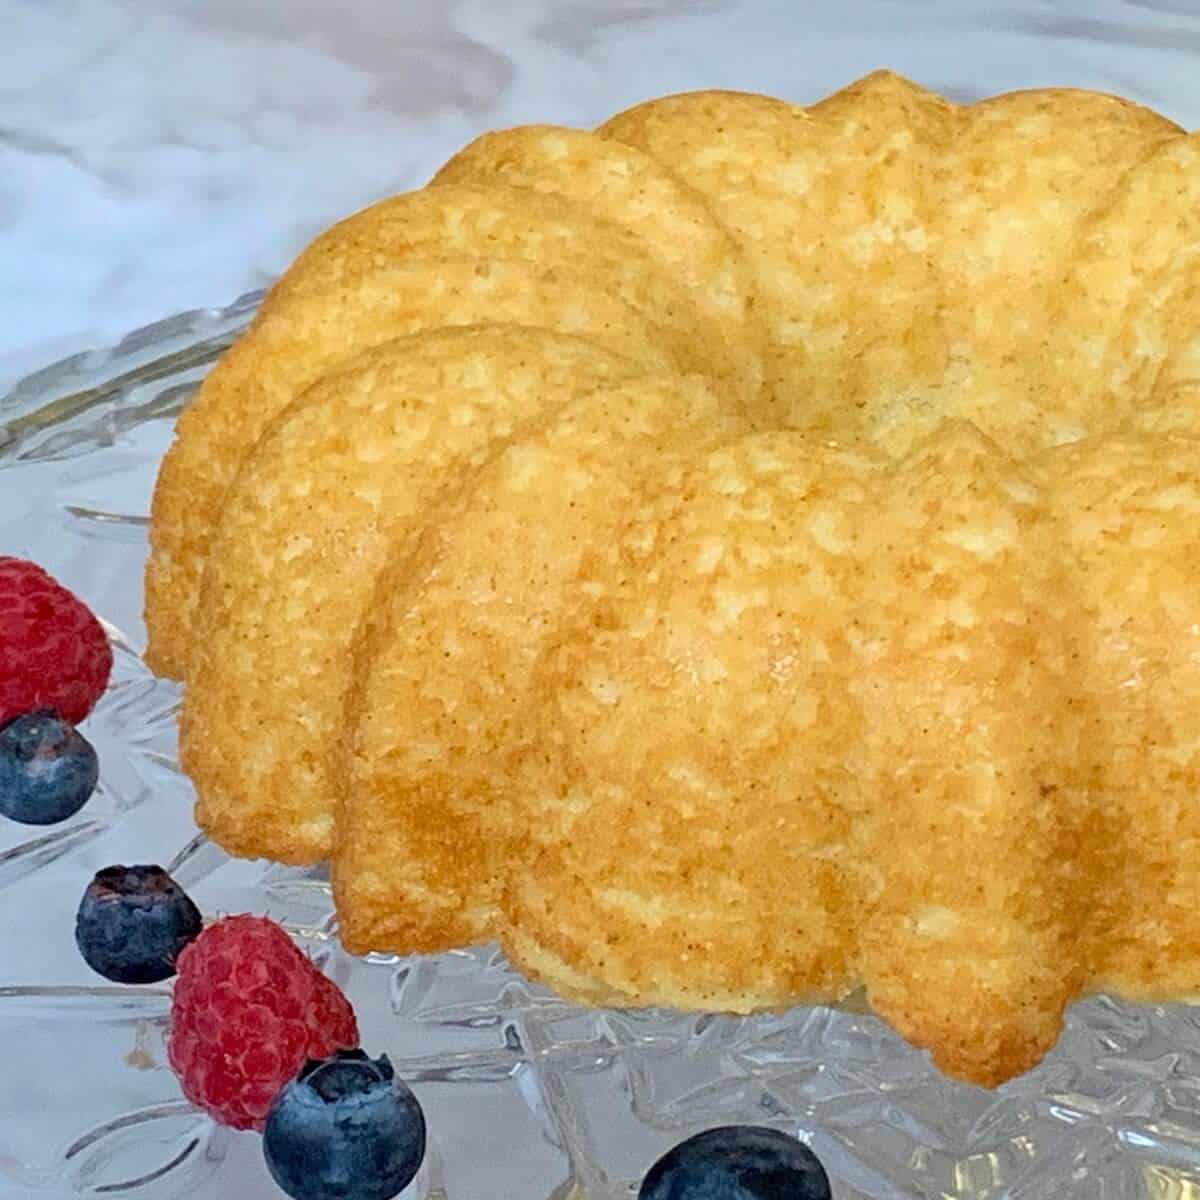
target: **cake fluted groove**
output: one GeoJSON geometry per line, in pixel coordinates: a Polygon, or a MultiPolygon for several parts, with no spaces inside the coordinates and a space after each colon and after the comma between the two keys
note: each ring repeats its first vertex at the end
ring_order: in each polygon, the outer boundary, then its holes
{"type": "Polygon", "coordinates": [[[206,380],[196,400],[180,419],[177,437],[161,468],[152,517],[152,552],[146,575],[149,662],[159,672],[185,678],[209,541],[220,517],[226,489],[268,421],[322,375],[379,341],[426,329],[497,319],[591,336],[619,351],[645,352],[648,364],[711,373],[734,393],[754,394],[758,386],[753,361],[746,367],[724,339],[714,335],[687,291],[664,271],[631,233],[558,197],[520,188],[459,186],[403,194],[350,217],[317,240],[270,291],[249,332],[206,380]]]}
{"type": "Polygon", "coordinates": [[[532,328],[494,324],[411,335],[364,352],[339,372],[324,376],[268,426],[232,484],[205,575],[181,732],[181,762],[197,785],[202,824],[237,853],[303,863],[325,860],[333,852],[334,784],[329,775],[330,748],[342,737],[344,698],[350,682],[350,642],[372,599],[374,582],[388,557],[417,544],[436,500],[534,420],[611,381],[638,374],[638,365],[580,338],[532,328]],[[288,729],[286,745],[271,737],[245,739],[247,729],[288,729]]]}
{"type": "Polygon", "coordinates": [[[495,936],[501,892],[530,832],[513,808],[513,766],[528,746],[523,713],[540,651],[568,614],[595,597],[579,573],[598,557],[616,552],[618,534],[647,491],[691,452],[741,435],[751,427],[745,416],[701,378],[645,375],[597,391],[563,408],[497,454],[444,505],[429,513],[428,535],[415,556],[394,556],[382,574],[356,647],[355,685],[348,698],[346,756],[334,773],[343,790],[333,876],[336,897],[348,920],[341,931],[347,945],[361,949],[380,941],[434,950],[495,936]],[[397,864],[401,884],[380,868],[384,861],[397,864]],[[400,893],[420,903],[395,903],[400,893]]]}

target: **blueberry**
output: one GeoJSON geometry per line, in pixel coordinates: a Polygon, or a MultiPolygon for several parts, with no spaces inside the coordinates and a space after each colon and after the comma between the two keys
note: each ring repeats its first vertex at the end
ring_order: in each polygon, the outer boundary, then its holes
{"type": "Polygon", "coordinates": [[[87,802],[97,784],[99,773],[98,759],[93,747],[75,728],[49,709],[13,718],[0,731],[0,814],[25,824],[48,825],[70,818],[87,802]]]}
{"type": "Polygon", "coordinates": [[[638,1194],[638,1200],[832,1200],[827,1174],[814,1153],[794,1137],[766,1127],[739,1125],[712,1128],[681,1142],[659,1159],[646,1175],[638,1194]]]}
{"type": "Polygon", "coordinates": [[[340,1050],[326,1060],[309,1060],[296,1077],[280,1091],[267,1114],[262,1144],[267,1166],[276,1183],[295,1200],[390,1200],[409,1184],[419,1169],[425,1155],[426,1133],[424,1114],[414,1094],[397,1078],[386,1055],[372,1061],[362,1050],[340,1050]]]}
{"type": "Polygon", "coordinates": [[[202,931],[202,916],[193,901],[160,866],[117,866],[101,869],[84,892],[76,917],[76,942],[86,962],[102,976],[121,983],[140,984],[156,982],[174,975],[176,961],[182,949],[202,931]]]}

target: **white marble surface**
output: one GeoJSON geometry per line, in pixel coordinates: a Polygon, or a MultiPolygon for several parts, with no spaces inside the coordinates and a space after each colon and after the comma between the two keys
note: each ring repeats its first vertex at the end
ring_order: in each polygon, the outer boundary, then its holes
{"type": "Polygon", "coordinates": [[[21,374],[70,352],[111,342],[132,328],[188,308],[220,305],[269,281],[316,231],[330,220],[388,192],[418,185],[456,148],[482,129],[529,120],[589,123],[650,94],[707,86],[753,89],[807,102],[880,65],[961,97],[1032,85],[1068,84],[1118,92],[1151,104],[1190,128],[1200,126],[1200,0],[1027,0],[1003,5],[980,0],[840,0],[342,0],[26,0],[0,0],[0,314],[0,394],[21,374]]]}

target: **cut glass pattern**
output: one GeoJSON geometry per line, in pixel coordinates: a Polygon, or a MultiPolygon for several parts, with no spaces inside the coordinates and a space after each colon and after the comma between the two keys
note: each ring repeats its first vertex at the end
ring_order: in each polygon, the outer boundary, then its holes
{"type": "Polygon", "coordinates": [[[0,822],[0,1035],[8,1068],[0,1076],[0,1196],[256,1198],[272,1194],[255,1135],[219,1130],[182,1100],[163,1053],[170,989],[99,986],[73,948],[74,910],[92,872],[113,861],[166,863],[208,915],[251,910],[277,918],[354,1001],[368,1050],[387,1053],[425,1105],[431,1154],[405,1196],[452,1200],[630,1200],[652,1161],[682,1137],[713,1124],[757,1121],[796,1133],[813,1146],[828,1168],[838,1200],[912,1197],[946,1200],[1200,1200],[1200,1012],[1184,1007],[1129,1006],[1100,996],[1073,1007],[1060,1045],[1037,1070],[992,1092],[950,1083],[881,1023],[862,1011],[813,1008],[742,1018],[664,1011],[588,1011],[569,1005],[517,974],[494,947],[474,948],[434,958],[350,957],[339,947],[326,873],[232,860],[195,833],[190,793],[174,757],[178,687],[153,678],[142,664],[141,579],[149,496],[174,419],[211,363],[250,317],[256,296],[223,311],[187,314],[136,333],[108,353],[79,355],[26,380],[0,402],[0,552],[33,557],[82,595],[106,623],[116,655],[114,682],[85,727],[103,761],[101,790],[75,819],[47,831],[0,822]]]}

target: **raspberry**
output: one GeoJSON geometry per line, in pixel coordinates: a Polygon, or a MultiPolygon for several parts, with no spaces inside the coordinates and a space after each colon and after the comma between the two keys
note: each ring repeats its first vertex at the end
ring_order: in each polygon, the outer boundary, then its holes
{"type": "Polygon", "coordinates": [[[82,721],[106,687],[114,660],[102,627],[88,608],[37,565],[22,559],[0,556],[0,727],[20,715],[50,708],[71,725],[82,721]]]}
{"type": "Polygon", "coordinates": [[[278,925],[266,918],[242,914],[226,918],[208,927],[178,955],[167,1055],[187,1100],[207,1111],[217,1122],[239,1129],[262,1130],[269,1107],[279,1090],[296,1075],[306,1060],[329,1057],[335,1050],[358,1047],[358,1031],[352,1008],[343,993],[311,963],[278,925]]]}

